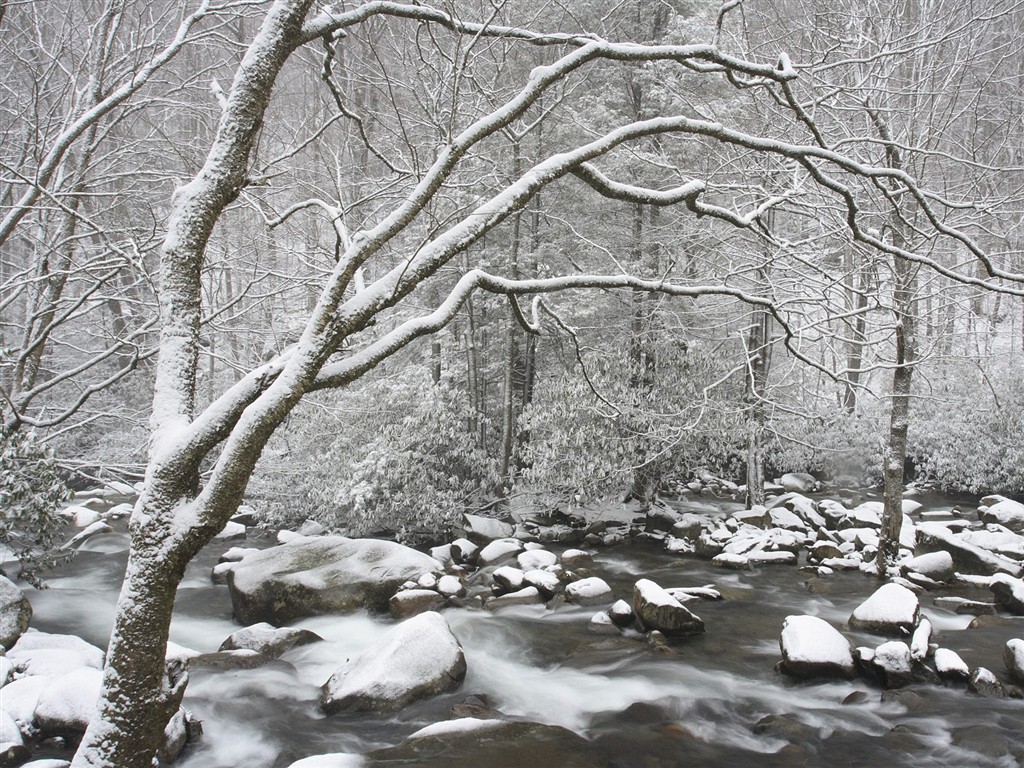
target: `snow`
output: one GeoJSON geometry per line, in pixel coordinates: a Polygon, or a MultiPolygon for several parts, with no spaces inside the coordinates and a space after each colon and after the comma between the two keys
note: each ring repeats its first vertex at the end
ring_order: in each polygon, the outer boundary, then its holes
{"type": "Polygon", "coordinates": [[[104,659],[104,651],[75,636],[59,634],[51,634],[29,629],[8,652],[9,658],[21,669],[32,675],[58,675],[81,667],[102,668],[104,659]]]}
{"type": "Polygon", "coordinates": [[[949,649],[940,647],[935,651],[934,658],[935,667],[940,676],[953,676],[966,678],[970,676],[970,670],[968,666],[957,653],[949,649]]]}
{"type": "Polygon", "coordinates": [[[216,536],[216,538],[221,539],[240,538],[246,536],[246,526],[240,523],[229,521],[221,531],[216,536]]]}
{"type": "Polygon", "coordinates": [[[14,663],[5,655],[0,656],[0,687],[7,684],[14,672],[14,663]]]}
{"type": "Polygon", "coordinates": [[[1024,682],[1024,640],[1020,639],[1011,639],[1006,642],[1004,653],[1004,660],[1011,676],[1020,682],[1024,682]]]}
{"type": "Polygon", "coordinates": [[[458,577],[448,574],[437,580],[437,590],[442,594],[448,596],[455,596],[465,592],[462,584],[458,577]]]}
{"type": "Polygon", "coordinates": [[[83,731],[94,714],[102,683],[102,673],[99,669],[83,668],[72,672],[53,681],[42,690],[36,709],[36,718],[44,728],[58,730],[62,728],[72,730],[83,731]]]}
{"type": "Polygon", "coordinates": [[[464,733],[490,729],[503,725],[505,721],[497,719],[484,719],[469,717],[465,717],[431,724],[411,734],[408,738],[411,739],[446,736],[452,734],[464,733]]]}
{"type": "Polygon", "coordinates": [[[851,626],[881,627],[894,628],[898,626],[909,629],[916,624],[919,612],[919,602],[917,597],[912,591],[898,584],[888,583],[883,585],[864,602],[854,610],[850,620],[851,626]]]}
{"type": "Polygon", "coordinates": [[[785,619],[780,641],[784,656],[789,661],[812,664],[830,664],[846,669],[853,669],[853,660],[849,643],[841,633],[821,618],[807,615],[792,615],[785,619]]]}
{"type": "Polygon", "coordinates": [[[609,585],[602,579],[598,577],[588,577],[567,585],[565,589],[566,598],[569,602],[586,603],[612,598],[612,591],[609,585]]]}
{"type": "Polygon", "coordinates": [[[903,641],[890,641],[879,646],[874,650],[873,663],[884,670],[890,675],[895,676],[908,675],[911,670],[911,650],[903,641]]]}
{"type": "Polygon", "coordinates": [[[521,569],[510,566],[501,566],[494,571],[492,578],[497,582],[501,584],[506,585],[508,589],[515,590],[521,589],[524,581],[525,574],[521,569]]]}
{"type": "Polygon", "coordinates": [[[951,555],[943,550],[935,552],[925,554],[905,560],[901,565],[905,570],[918,573],[933,578],[938,578],[953,571],[953,560],[951,555]]]}
{"type": "Polygon", "coordinates": [[[557,591],[560,584],[558,576],[548,571],[535,569],[525,572],[523,579],[525,583],[536,587],[540,590],[549,594],[553,594],[557,591]]]}
{"type": "Polygon", "coordinates": [[[1014,530],[1024,530],[1024,504],[1002,497],[986,497],[982,502],[997,499],[995,503],[988,506],[979,507],[979,514],[985,522],[994,522],[1014,530]]]}
{"type": "Polygon", "coordinates": [[[989,584],[990,587],[996,584],[1001,584],[1007,586],[1014,601],[1024,604],[1024,580],[1011,577],[1005,574],[1000,573],[991,577],[989,584]]]}
{"type": "Polygon", "coordinates": [[[681,604],[659,585],[648,579],[640,579],[635,584],[634,589],[644,603],[660,607],[671,607],[682,608],[681,604]]]}
{"type": "Polygon", "coordinates": [[[18,722],[27,725],[32,724],[39,698],[42,692],[55,678],[40,676],[28,676],[14,680],[2,688],[2,708],[18,722]]]}
{"type": "Polygon", "coordinates": [[[0,755],[12,746],[19,746],[23,745],[24,741],[20,728],[14,718],[7,712],[3,709],[0,709],[0,755]]]}

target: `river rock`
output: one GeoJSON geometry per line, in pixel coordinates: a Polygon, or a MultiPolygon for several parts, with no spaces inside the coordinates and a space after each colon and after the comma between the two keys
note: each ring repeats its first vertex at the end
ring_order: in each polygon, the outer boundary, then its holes
{"type": "Polygon", "coordinates": [[[83,733],[95,711],[102,682],[102,671],[92,668],[82,668],[53,679],[41,692],[35,712],[36,723],[46,735],[79,735],[83,733]]]}
{"type": "Polygon", "coordinates": [[[528,571],[546,568],[556,565],[558,558],[554,553],[544,549],[528,549],[517,556],[518,567],[524,571],[528,571]]]}
{"type": "Polygon", "coordinates": [[[785,473],[778,481],[785,491],[793,493],[806,493],[813,492],[817,485],[816,479],[811,475],[804,473],[785,473]]]}
{"type": "Polygon", "coordinates": [[[512,566],[502,566],[494,570],[492,576],[495,586],[500,593],[504,593],[516,591],[523,588],[525,574],[523,570],[512,566]]]}
{"type": "Polygon", "coordinates": [[[1017,615],[1024,615],[1024,580],[1011,577],[1005,574],[997,574],[992,577],[989,587],[993,594],[998,605],[1003,609],[1017,615]]]}
{"type": "Polygon", "coordinates": [[[1012,639],[1006,642],[1004,649],[1003,657],[1010,679],[1020,684],[1024,684],[1024,640],[1018,639],[1012,639]]]}
{"type": "Polygon", "coordinates": [[[885,688],[898,688],[907,685],[911,680],[911,651],[907,644],[901,641],[890,641],[877,647],[871,657],[871,665],[885,688]]]}
{"type": "Polygon", "coordinates": [[[464,530],[468,539],[477,544],[484,544],[494,540],[513,537],[515,530],[513,525],[507,522],[496,519],[470,514],[464,514],[464,530]]]}
{"type": "Polygon", "coordinates": [[[484,604],[486,608],[492,611],[512,606],[537,604],[543,601],[539,590],[535,587],[531,586],[527,586],[517,591],[490,598],[484,604]]]}
{"type": "Polygon", "coordinates": [[[389,599],[389,609],[393,618],[400,619],[407,618],[424,612],[437,610],[444,606],[446,598],[436,591],[429,589],[406,589],[398,592],[389,599]]]}
{"type": "Polygon", "coordinates": [[[780,647],[783,657],[781,668],[787,674],[801,678],[833,677],[850,678],[854,675],[854,662],[849,643],[840,632],[822,619],[814,616],[802,615],[786,617],[780,639],[780,647]]]}
{"type": "Polygon", "coordinates": [[[524,572],[524,584],[530,586],[536,587],[546,601],[551,598],[561,590],[561,584],[558,575],[547,570],[534,569],[524,572]]]}
{"type": "Polygon", "coordinates": [[[1006,698],[1006,692],[1001,683],[991,671],[983,667],[978,667],[968,681],[968,691],[987,698],[1002,699],[1006,698]]]}
{"type": "Polygon", "coordinates": [[[957,568],[963,571],[990,575],[1000,572],[1019,577],[1024,570],[1021,566],[1007,558],[986,550],[964,540],[943,523],[939,522],[918,523],[917,530],[920,544],[931,551],[944,550],[950,553],[957,568]]]}
{"type": "Polygon", "coordinates": [[[945,582],[952,578],[954,571],[954,565],[952,555],[943,550],[936,552],[929,553],[907,559],[900,564],[900,568],[904,575],[911,573],[917,573],[939,582],[945,582]]]}
{"type": "Polygon", "coordinates": [[[982,499],[978,511],[979,517],[983,522],[998,524],[1018,533],[1024,533],[1024,505],[1018,502],[999,495],[991,495],[982,499]]]}
{"type": "Polygon", "coordinates": [[[418,578],[422,573],[441,569],[441,563],[428,556],[398,543],[369,539],[353,539],[337,536],[311,538],[299,537],[286,544],[246,555],[227,576],[235,618],[247,625],[263,621],[280,626],[300,617],[330,613],[345,613],[364,608],[381,612],[387,610],[389,599],[404,581],[418,578]]]}
{"type": "Polygon", "coordinates": [[[320,636],[308,630],[290,627],[276,628],[268,623],[262,622],[236,631],[223,641],[219,648],[220,651],[243,650],[251,650],[272,658],[278,657],[293,647],[304,645],[323,640],[320,636]]]}
{"type": "Polygon", "coordinates": [[[608,609],[607,613],[612,622],[618,627],[625,628],[633,625],[636,620],[636,616],[630,604],[623,600],[618,600],[608,609]]]}
{"type": "Polygon", "coordinates": [[[651,580],[641,579],[635,583],[633,593],[633,610],[646,629],[660,631],[670,638],[703,633],[705,629],[704,622],[680,603],[661,587],[651,580]]]}
{"type": "Polygon", "coordinates": [[[878,588],[868,599],[855,609],[849,620],[851,627],[887,634],[911,633],[918,622],[920,611],[918,598],[912,591],[898,584],[888,583],[878,588]]]}
{"type": "Polygon", "coordinates": [[[310,756],[291,763],[287,768],[363,768],[366,762],[362,755],[347,753],[330,753],[310,756]]]}
{"type": "Polygon", "coordinates": [[[598,577],[588,577],[568,584],[565,589],[565,596],[568,603],[586,606],[606,603],[612,600],[613,594],[610,586],[602,579],[598,577]]]}
{"type": "Polygon", "coordinates": [[[0,646],[10,649],[26,631],[32,616],[32,609],[28,600],[20,588],[4,576],[0,574],[0,646]]]}
{"type": "Polygon", "coordinates": [[[321,707],[327,715],[339,712],[390,712],[399,710],[411,702],[452,690],[459,686],[466,675],[466,662],[462,648],[445,619],[437,612],[427,612],[406,620],[392,629],[371,648],[353,659],[333,674],[322,688],[321,707]]]}
{"type": "Polygon", "coordinates": [[[949,649],[939,647],[934,654],[934,661],[937,674],[942,679],[965,684],[970,678],[970,668],[957,653],[949,649]]]}

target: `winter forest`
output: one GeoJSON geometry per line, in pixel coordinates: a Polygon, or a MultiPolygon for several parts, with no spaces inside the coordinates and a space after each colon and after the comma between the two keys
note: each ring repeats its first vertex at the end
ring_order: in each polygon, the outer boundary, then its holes
{"type": "Polygon", "coordinates": [[[475,766],[1014,766],[1024,759],[1024,377],[1024,3],[1017,0],[410,0],[0,0],[0,735],[0,766],[356,768],[475,766]]]}

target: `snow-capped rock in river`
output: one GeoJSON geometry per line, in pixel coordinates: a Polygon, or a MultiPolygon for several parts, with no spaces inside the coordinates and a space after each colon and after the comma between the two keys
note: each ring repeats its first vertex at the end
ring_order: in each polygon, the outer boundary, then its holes
{"type": "Polygon", "coordinates": [[[568,584],[565,589],[566,600],[571,603],[586,606],[610,602],[614,596],[610,587],[603,579],[597,577],[588,577],[568,584]]]}
{"type": "Polygon", "coordinates": [[[322,688],[321,707],[328,714],[345,711],[387,712],[396,711],[414,701],[455,689],[466,675],[466,663],[462,648],[444,618],[436,612],[427,612],[409,619],[393,628],[373,647],[351,660],[332,675],[322,688]]]}
{"type": "Polygon", "coordinates": [[[4,576],[0,574],[0,646],[11,648],[27,629],[32,615],[31,605],[20,588],[4,576]]]}
{"type": "Polygon", "coordinates": [[[934,661],[937,674],[941,679],[964,683],[970,678],[970,668],[957,653],[949,649],[941,647],[935,650],[934,661]]]}
{"type": "Polygon", "coordinates": [[[986,523],[994,523],[1004,526],[1012,531],[1019,533],[1024,533],[1024,505],[1018,502],[999,495],[991,495],[981,499],[978,513],[981,520],[986,523]]]}
{"type": "Polygon", "coordinates": [[[85,667],[55,678],[41,691],[35,713],[36,722],[46,734],[83,734],[95,710],[102,681],[102,672],[97,669],[85,667]]]}
{"type": "Polygon", "coordinates": [[[911,633],[918,622],[920,612],[919,602],[915,593],[900,584],[888,583],[878,588],[868,599],[855,609],[849,620],[851,627],[887,634],[911,633]]]}
{"type": "Polygon", "coordinates": [[[83,667],[98,669],[103,668],[104,654],[102,650],[76,636],[63,634],[52,634],[29,629],[7,654],[18,670],[29,675],[41,675],[58,676],[83,667]]]}
{"type": "Polygon", "coordinates": [[[424,572],[441,570],[441,564],[432,557],[397,543],[371,539],[353,539],[337,536],[298,537],[282,545],[246,555],[229,573],[228,580],[235,619],[247,624],[265,621],[279,626],[301,617],[331,613],[343,613],[365,608],[382,612],[388,610],[388,600],[404,581],[417,579],[424,572]]]}
{"type": "Polygon", "coordinates": [[[912,573],[920,574],[938,582],[948,581],[954,574],[954,565],[952,557],[948,552],[941,550],[936,552],[925,554],[907,559],[900,564],[901,572],[905,575],[912,573]]]}
{"type": "Polygon", "coordinates": [[[832,677],[851,678],[854,673],[854,662],[849,643],[841,633],[822,619],[814,616],[790,616],[785,619],[780,639],[780,647],[783,657],[782,670],[788,674],[799,678],[832,677]]]}
{"type": "Polygon", "coordinates": [[[989,586],[995,597],[996,601],[1003,609],[1018,615],[1024,615],[1024,580],[1011,577],[1005,574],[996,574],[991,579],[989,586]]]}
{"type": "Polygon", "coordinates": [[[252,650],[274,659],[293,647],[323,640],[320,636],[308,630],[290,627],[276,628],[267,623],[262,622],[236,631],[226,638],[219,647],[219,651],[242,650],[252,650]]]}
{"type": "Polygon", "coordinates": [[[633,610],[646,629],[660,631],[669,638],[703,633],[705,629],[704,622],[653,581],[646,579],[641,579],[635,583],[633,595],[633,610]]]}
{"type": "Polygon", "coordinates": [[[1024,640],[1018,639],[1010,639],[1005,645],[1003,657],[1009,675],[1011,679],[1020,684],[1024,684],[1024,640]]]}

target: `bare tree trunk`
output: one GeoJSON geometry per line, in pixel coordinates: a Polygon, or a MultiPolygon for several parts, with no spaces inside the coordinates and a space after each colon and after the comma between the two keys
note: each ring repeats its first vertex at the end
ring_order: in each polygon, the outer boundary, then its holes
{"type": "Polygon", "coordinates": [[[868,268],[863,262],[854,273],[852,252],[847,254],[847,271],[854,283],[852,289],[848,293],[848,306],[857,313],[853,320],[852,337],[848,350],[843,393],[843,407],[846,413],[854,414],[857,409],[859,388],[863,364],[864,349],[866,345],[866,319],[865,310],[867,306],[868,268]]]}
{"type": "MultiPolygon", "coordinates": [[[[747,436],[746,501],[748,507],[765,504],[764,479],[764,438],[767,419],[766,400],[771,363],[771,348],[772,318],[770,313],[763,309],[754,309],[752,313],[750,330],[747,337],[748,368],[745,397],[748,412],[747,419],[747,436]]],[[[767,285],[767,267],[758,270],[762,285],[767,285]]]]}

